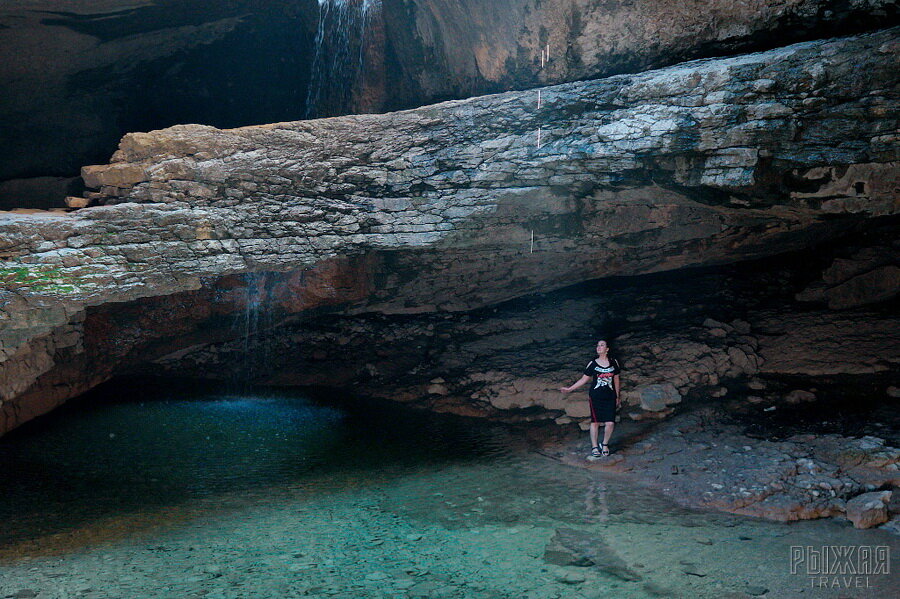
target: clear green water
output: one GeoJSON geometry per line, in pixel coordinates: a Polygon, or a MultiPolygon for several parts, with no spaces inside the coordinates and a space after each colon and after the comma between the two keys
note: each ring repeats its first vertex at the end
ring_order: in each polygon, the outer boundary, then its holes
{"type": "Polygon", "coordinates": [[[110,386],[0,440],[0,523],[0,597],[106,598],[431,597],[537,598],[600,597],[742,597],[768,589],[767,597],[890,597],[892,576],[869,576],[867,588],[813,589],[809,577],[789,573],[790,545],[889,545],[897,556],[896,538],[882,531],[857,531],[841,523],[826,521],[781,524],[680,508],[660,496],[615,477],[566,466],[527,450],[515,431],[496,425],[378,406],[327,407],[290,394],[235,395],[135,386],[110,386]],[[581,556],[583,565],[561,565],[581,556]]]}

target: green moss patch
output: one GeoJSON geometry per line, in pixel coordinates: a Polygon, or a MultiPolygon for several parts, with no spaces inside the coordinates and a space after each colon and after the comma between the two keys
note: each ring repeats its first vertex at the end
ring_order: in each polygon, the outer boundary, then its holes
{"type": "Polygon", "coordinates": [[[56,267],[32,266],[19,266],[15,267],[0,268],[0,285],[8,289],[26,290],[61,293],[68,293],[80,291],[84,287],[93,286],[93,283],[84,280],[75,273],[62,270],[56,267]]]}

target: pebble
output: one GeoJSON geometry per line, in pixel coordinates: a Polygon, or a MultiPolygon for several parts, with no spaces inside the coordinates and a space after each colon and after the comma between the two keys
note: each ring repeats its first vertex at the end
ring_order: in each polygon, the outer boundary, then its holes
{"type": "Polygon", "coordinates": [[[643,584],[643,589],[652,596],[669,597],[673,597],[674,593],[669,589],[667,588],[652,582],[648,582],[643,584]]]}
{"type": "Polygon", "coordinates": [[[401,590],[408,589],[415,585],[415,581],[408,579],[404,580],[400,580],[394,581],[392,585],[393,587],[401,590]]]}
{"type": "Polygon", "coordinates": [[[749,586],[745,589],[748,594],[754,596],[760,596],[765,594],[769,591],[767,588],[759,586],[749,586]]]}
{"type": "Polygon", "coordinates": [[[560,572],[555,575],[556,580],[563,583],[568,584],[577,584],[585,582],[586,579],[585,576],[579,573],[571,572],[560,572]]]}
{"type": "Polygon", "coordinates": [[[389,577],[386,573],[378,571],[369,573],[365,576],[366,580],[375,581],[385,580],[389,577]]]}
{"type": "Polygon", "coordinates": [[[424,567],[416,568],[406,570],[406,574],[414,576],[423,576],[429,574],[429,569],[424,567]]]}

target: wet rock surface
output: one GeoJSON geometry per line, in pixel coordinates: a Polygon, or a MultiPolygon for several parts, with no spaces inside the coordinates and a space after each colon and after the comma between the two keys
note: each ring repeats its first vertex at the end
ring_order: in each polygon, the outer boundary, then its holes
{"type": "MultiPolygon", "coordinates": [[[[555,452],[557,459],[599,470],[623,472],[658,489],[684,505],[709,507],[733,513],[783,521],[835,517],[848,520],[859,529],[885,524],[891,517],[891,491],[900,485],[900,441],[896,411],[874,401],[848,409],[858,418],[845,420],[839,433],[829,426],[825,415],[800,421],[792,416],[801,408],[780,403],[767,407],[749,404],[745,395],[728,404],[715,407],[696,402],[689,408],[665,421],[621,425],[612,444],[613,455],[599,460],[585,460],[586,445],[583,439],[567,450],[555,452]],[[785,412],[779,426],[772,420],[776,409],[785,412]],[[888,438],[873,436],[873,431],[888,438]]],[[[816,407],[825,412],[838,411],[833,401],[816,407]]],[[[845,383],[844,391],[861,386],[857,380],[845,383]]]]}
{"type": "Polygon", "coordinates": [[[409,3],[409,21],[401,21],[400,0],[385,0],[385,16],[388,30],[413,30],[413,35],[397,35],[389,40],[401,58],[388,73],[392,89],[403,92],[388,97],[387,106],[410,106],[400,99],[421,98],[421,103],[438,99],[602,77],[625,72],[636,72],[690,59],[764,49],[785,43],[870,29],[876,14],[886,25],[897,18],[896,6],[881,0],[862,5],[817,0],[759,1],[743,4],[708,1],[693,2],[649,1],[596,3],[589,0],[561,1],[516,0],[505,3],[501,11],[491,2],[471,2],[464,5],[440,0],[417,0],[409,3]],[[548,53],[542,62],[540,52],[548,53]]]}

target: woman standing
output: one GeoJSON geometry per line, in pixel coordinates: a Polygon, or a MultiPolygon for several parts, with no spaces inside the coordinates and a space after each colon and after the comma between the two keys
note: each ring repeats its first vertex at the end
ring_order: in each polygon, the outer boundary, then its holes
{"type": "Polygon", "coordinates": [[[569,393],[590,382],[589,399],[591,417],[590,434],[592,447],[591,457],[595,458],[609,455],[609,441],[615,427],[615,413],[621,402],[620,397],[620,367],[617,361],[609,356],[609,348],[606,340],[598,340],[596,347],[597,357],[588,364],[579,380],[570,386],[559,388],[562,393],[569,393]],[[604,423],[604,431],[603,442],[598,444],[600,423],[604,423]]]}

